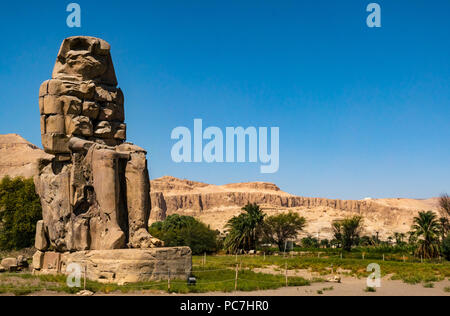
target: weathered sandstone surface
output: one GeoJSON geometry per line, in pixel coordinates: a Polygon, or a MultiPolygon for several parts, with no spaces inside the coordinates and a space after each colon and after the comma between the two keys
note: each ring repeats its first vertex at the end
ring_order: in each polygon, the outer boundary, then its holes
{"type": "Polygon", "coordinates": [[[154,250],[147,250],[163,246],[163,242],[151,236],[148,231],[150,211],[150,184],[145,150],[126,141],[126,131],[124,107],[124,96],[118,85],[110,51],[110,45],[104,40],[92,37],[78,36],[65,39],[59,50],[51,79],[42,83],[39,92],[39,104],[42,142],[45,152],[52,155],[39,159],[37,175],[33,178],[41,201],[43,220],[37,223],[35,245],[38,250],[33,257],[33,266],[35,273],[65,273],[65,267],[70,268],[72,263],[83,266],[89,279],[115,283],[139,282],[163,277],[162,273],[172,272],[174,277],[188,277],[191,267],[191,252],[189,248],[169,248],[154,250]]]}
{"type": "Polygon", "coordinates": [[[39,92],[39,102],[42,144],[46,153],[54,155],[39,161],[39,174],[35,177],[36,191],[40,195],[43,212],[43,221],[39,223],[36,238],[36,246],[40,251],[53,250],[58,252],[134,248],[150,248],[162,246],[162,242],[149,235],[147,228],[150,213],[149,180],[145,150],[131,143],[126,143],[126,130],[124,110],[124,96],[117,81],[110,51],[110,45],[102,39],[83,36],[65,38],[60,48],[53,71],[52,78],[42,83],[39,92]]]}
{"type": "Polygon", "coordinates": [[[185,279],[191,274],[192,266],[191,251],[189,247],[172,247],[170,248],[136,249],[104,250],[81,251],[72,253],[43,252],[37,252],[33,258],[33,267],[35,270],[35,274],[43,275],[48,274],[61,274],[74,275],[77,269],[82,275],[86,272],[87,279],[96,280],[103,283],[109,283],[122,284],[160,280],[170,279],[185,279]]]}

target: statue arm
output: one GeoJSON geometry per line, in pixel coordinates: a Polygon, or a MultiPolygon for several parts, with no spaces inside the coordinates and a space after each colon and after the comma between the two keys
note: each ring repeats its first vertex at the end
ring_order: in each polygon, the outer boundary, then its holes
{"type": "Polygon", "coordinates": [[[87,153],[87,152],[90,148],[92,146],[95,144],[94,142],[85,140],[80,138],[74,137],[72,137],[69,141],[69,147],[72,152],[76,152],[87,153]]]}

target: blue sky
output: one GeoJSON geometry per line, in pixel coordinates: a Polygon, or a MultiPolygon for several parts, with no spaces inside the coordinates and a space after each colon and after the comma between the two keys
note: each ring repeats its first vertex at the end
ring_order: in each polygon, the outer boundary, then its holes
{"type": "Polygon", "coordinates": [[[110,42],[119,85],[124,90],[128,140],[148,149],[152,178],[168,175],[216,184],[249,181],[267,181],[276,183],[284,190],[297,195],[360,200],[365,197],[403,197],[426,198],[450,191],[450,123],[450,18],[450,2],[446,0],[400,0],[378,1],[382,8],[382,28],[372,30],[366,26],[366,7],[371,1],[351,0],[280,1],[252,0],[76,1],[82,8],[82,28],[73,30],[66,26],[66,7],[71,1],[30,1],[4,3],[0,12],[1,45],[0,50],[0,133],[17,133],[40,146],[38,91],[40,83],[49,79],[60,44],[66,36],[87,35],[100,37],[110,42]],[[169,155],[174,142],[170,137],[171,131],[178,126],[193,128],[194,118],[202,118],[204,127],[259,126],[280,127],[280,168],[276,174],[260,174],[259,164],[175,164],[169,155]]]}

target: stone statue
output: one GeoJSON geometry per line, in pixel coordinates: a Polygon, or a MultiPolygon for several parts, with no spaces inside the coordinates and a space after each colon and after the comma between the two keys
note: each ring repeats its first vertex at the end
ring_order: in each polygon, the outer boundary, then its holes
{"type": "Polygon", "coordinates": [[[35,179],[37,191],[40,196],[43,210],[43,221],[37,224],[36,245],[40,251],[53,250],[59,252],[163,247],[163,243],[149,234],[147,230],[150,211],[150,187],[145,150],[126,141],[126,126],[124,122],[124,95],[118,86],[110,52],[110,45],[102,39],[79,36],[65,39],[59,51],[51,80],[44,82],[40,88],[39,96],[42,142],[45,151],[55,157],[51,160],[40,161],[40,175],[35,179]]]}

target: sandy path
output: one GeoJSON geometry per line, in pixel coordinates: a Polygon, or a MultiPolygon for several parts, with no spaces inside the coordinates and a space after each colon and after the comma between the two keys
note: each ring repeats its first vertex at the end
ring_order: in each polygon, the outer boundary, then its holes
{"type": "MultiPolygon", "coordinates": [[[[244,292],[223,293],[219,292],[209,293],[193,293],[185,295],[150,292],[121,294],[123,293],[113,293],[105,295],[106,296],[188,296],[222,296],[231,297],[235,296],[239,297],[252,296],[450,296],[450,293],[445,292],[443,288],[450,287],[450,281],[434,282],[434,288],[426,288],[421,284],[414,285],[406,284],[401,281],[395,281],[387,279],[382,280],[381,288],[378,288],[376,292],[365,292],[366,284],[366,280],[349,277],[344,277],[341,283],[331,283],[327,282],[321,283],[315,283],[310,286],[294,287],[290,287],[271,290],[244,292]],[[333,286],[333,290],[323,291],[323,295],[316,292],[333,286]]],[[[103,296],[102,294],[96,294],[96,296],[103,296]]]]}
{"type": "MultiPolygon", "coordinates": [[[[434,288],[426,288],[421,284],[412,285],[404,283],[403,281],[391,280],[387,277],[383,278],[381,283],[381,287],[376,289],[376,292],[365,292],[364,290],[367,286],[365,278],[358,279],[353,277],[343,277],[341,283],[333,283],[329,282],[315,283],[309,286],[279,288],[275,290],[269,290],[245,292],[237,292],[225,293],[221,292],[201,293],[193,293],[185,295],[181,294],[168,294],[164,292],[152,291],[145,291],[130,293],[125,293],[118,292],[107,294],[98,293],[94,296],[224,296],[231,297],[235,296],[239,297],[248,296],[450,296],[444,289],[450,287],[450,281],[434,282],[434,288]],[[323,289],[333,287],[332,291],[323,289]],[[318,293],[321,289],[323,294],[318,293]]],[[[30,294],[30,296],[65,296],[69,294],[44,291],[30,294]]],[[[0,296],[9,295],[11,294],[5,294],[0,296]]]]}

